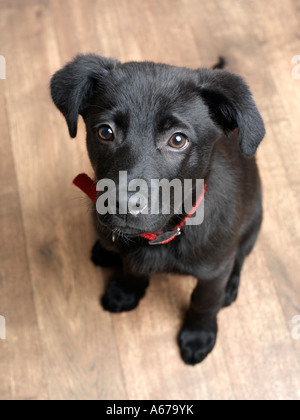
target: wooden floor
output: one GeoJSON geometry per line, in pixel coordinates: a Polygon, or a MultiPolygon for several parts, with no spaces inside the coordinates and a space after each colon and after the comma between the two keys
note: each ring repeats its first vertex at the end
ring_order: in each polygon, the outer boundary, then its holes
{"type": "Polygon", "coordinates": [[[292,76],[292,58],[300,53],[300,0],[76,0],[0,0],[0,54],[7,59],[7,79],[0,82],[0,314],[6,318],[7,340],[0,340],[0,399],[300,399],[300,330],[292,321],[300,312],[300,186],[300,80],[292,76]],[[87,202],[71,185],[72,178],[82,171],[91,172],[85,148],[84,129],[81,121],[78,139],[70,141],[65,123],[51,102],[48,89],[49,77],[78,52],[94,52],[124,60],[151,60],[192,67],[211,66],[221,54],[227,58],[229,69],[244,76],[252,89],[267,126],[267,136],[258,153],[258,158],[264,185],[265,217],[263,229],[256,248],[246,264],[238,303],[221,313],[219,318],[220,332],[216,350],[203,364],[194,368],[185,366],[180,359],[176,338],[195,280],[168,276],[154,278],[146,298],[135,312],[119,315],[110,315],[102,310],[98,301],[110,272],[95,268],[89,261],[90,249],[95,239],[87,202]]]}

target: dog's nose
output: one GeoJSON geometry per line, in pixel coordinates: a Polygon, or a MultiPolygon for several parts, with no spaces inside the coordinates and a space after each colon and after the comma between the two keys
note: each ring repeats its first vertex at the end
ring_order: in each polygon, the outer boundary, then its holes
{"type": "Polygon", "coordinates": [[[132,207],[131,210],[129,207],[129,214],[133,215],[132,216],[136,217],[140,215],[145,211],[148,206],[146,203],[143,207],[138,201],[137,205],[132,207]]]}
{"type": "Polygon", "coordinates": [[[124,197],[119,197],[119,201],[118,199],[116,205],[117,214],[127,215],[131,215],[135,217],[137,217],[143,213],[148,207],[148,201],[145,197],[135,194],[130,195],[132,196],[124,197]]]}

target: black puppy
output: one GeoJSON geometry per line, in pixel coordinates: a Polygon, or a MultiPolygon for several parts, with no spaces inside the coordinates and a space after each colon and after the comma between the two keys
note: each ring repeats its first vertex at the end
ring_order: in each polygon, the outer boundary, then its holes
{"type": "MultiPolygon", "coordinates": [[[[144,295],[151,275],[164,272],[195,276],[198,280],[179,340],[182,357],[187,364],[198,364],[214,349],[217,333],[217,315],[221,308],[229,305],[237,299],[241,271],[245,258],[254,246],[262,222],[262,202],[261,185],[254,155],[265,134],[264,124],[246,84],[239,76],[220,70],[193,70],[148,62],[134,62],[122,64],[115,60],[92,55],[78,57],[53,76],[51,83],[52,98],[66,119],[71,137],[76,137],[78,116],[83,115],[87,130],[87,148],[97,181],[104,178],[114,180],[119,188],[119,171],[127,171],[129,181],[143,178],[149,185],[152,179],[206,180],[204,223],[198,226],[181,226],[181,235],[162,245],[153,246],[140,234],[162,232],[168,236],[188,214],[146,214],[141,210],[131,214],[112,214],[100,215],[95,211],[95,223],[100,238],[93,250],[93,260],[97,265],[117,267],[118,271],[111,281],[102,302],[105,309],[114,312],[133,310],[144,295]]],[[[125,204],[120,196],[115,209],[126,206],[133,194],[129,194],[125,204]]]]}

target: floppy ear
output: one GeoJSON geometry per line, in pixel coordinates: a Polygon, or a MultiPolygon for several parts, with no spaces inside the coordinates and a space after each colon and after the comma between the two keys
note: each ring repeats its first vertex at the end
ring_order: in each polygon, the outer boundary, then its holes
{"type": "Polygon", "coordinates": [[[237,128],[239,129],[239,142],[242,153],[249,157],[253,156],[265,135],[265,129],[263,121],[254,101],[248,86],[241,77],[225,71],[200,70],[200,95],[209,108],[211,116],[216,123],[222,128],[224,133],[228,134],[237,128]]]}
{"type": "Polygon", "coordinates": [[[52,77],[50,86],[52,98],[55,104],[65,117],[68,125],[70,136],[75,139],[77,133],[77,128],[78,116],[83,113],[88,106],[93,95],[105,84],[105,80],[110,70],[117,65],[118,61],[112,59],[108,59],[95,55],[92,54],[88,55],[78,55],[75,59],[60,70],[52,77]]]}

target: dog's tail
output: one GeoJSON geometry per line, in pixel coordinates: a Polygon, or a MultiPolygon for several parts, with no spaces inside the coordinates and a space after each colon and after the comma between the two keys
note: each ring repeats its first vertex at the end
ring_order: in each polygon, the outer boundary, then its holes
{"type": "Polygon", "coordinates": [[[213,66],[213,70],[218,70],[216,69],[222,70],[226,67],[227,63],[225,58],[223,57],[219,57],[219,61],[213,66]]]}

